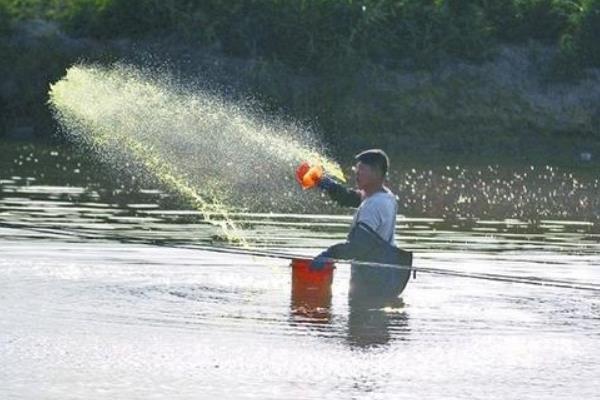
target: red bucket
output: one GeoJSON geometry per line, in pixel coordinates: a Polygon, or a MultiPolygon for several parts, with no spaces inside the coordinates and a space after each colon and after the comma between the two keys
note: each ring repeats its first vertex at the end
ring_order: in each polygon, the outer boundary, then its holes
{"type": "Polygon", "coordinates": [[[292,271],[292,310],[294,314],[310,317],[327,318],[329,309],[331,305],[331,286],[333,279],[334,264],[331,262],[326,263],[322,269],[315,270],[310,267],[312,259],[293,259],[291,263],[292,271]]]}
{"type": "Polygon", "coordinates": [[[292,278],[293,284],[295,283],[315,287],[325,286],[329,287],[331,285],[333,278],[333,272],[335,268],[334,264],[331,260],[325,264],[323,268],[317,269],[311,268],[312,259],[301,259],[297,258],[292,260],[291,264],[292,270],[292,278]]]}

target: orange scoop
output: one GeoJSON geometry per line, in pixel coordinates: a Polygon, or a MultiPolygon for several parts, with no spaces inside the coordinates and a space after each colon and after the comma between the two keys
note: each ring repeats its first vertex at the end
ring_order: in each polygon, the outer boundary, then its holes
{"type": "Polygon", "coordinates": [[[296,171],[296,179],[303,189],[308,189],[312,188],[317,185],[320,181],[323,175],[323,170],[322,166],[318,165],[312,166],[312,168],[308,162],[302,162],[296,171]]]}

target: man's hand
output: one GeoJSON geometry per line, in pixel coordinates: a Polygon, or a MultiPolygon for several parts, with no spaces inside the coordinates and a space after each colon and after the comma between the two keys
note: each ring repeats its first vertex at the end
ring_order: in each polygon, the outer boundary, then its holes
{"type": "Polygon", "coordinates": [[[331,255],[328,251],[324,251],[313,259],[311,263],[311,268],[315,270],[320,270],[324,268],[327,263],[331,261],[331,255]]]}
{"type": "Polygon", "coordinates": [[[335,180],[326,175],[323,175],[317,184],[318,187],[323,190],[328,190],[336,184],[335,180]]]}

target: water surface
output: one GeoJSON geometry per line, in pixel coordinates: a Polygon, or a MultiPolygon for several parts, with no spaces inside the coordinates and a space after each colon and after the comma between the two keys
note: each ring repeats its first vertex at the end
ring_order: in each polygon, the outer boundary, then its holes
{"type": "MultiPolygon", "coordinates": [[[[348,306],[349,267],[341,264],[336,268],[330,307],[315,313],[298,312],[291,295],[291,271],[286,260],[217,253],[197,248],[221,245],[218,231],[192,210],[165,206],[170,195],[150,186],[129,197],[80,181],[53,176],[14,171],[0,178],[0,399],[218,398],[387,399],[393,398],[534,399],[565,398],[600,399],[600,299],[594,292],[421,274],[409,284],[402,297],[403,307],[367,310],[348,306]]],[[[398,218],[397,239],[404,248],[415,251],[415,266],[536,277],[600,285],[600,236],[595,221],[543,218],[534,223],[515,219],[398,218]]],[[[254,246],[281,252],[311,255],[344,238],[350,222],[350,215],[239,213],[233,215],[254,246]]]]}

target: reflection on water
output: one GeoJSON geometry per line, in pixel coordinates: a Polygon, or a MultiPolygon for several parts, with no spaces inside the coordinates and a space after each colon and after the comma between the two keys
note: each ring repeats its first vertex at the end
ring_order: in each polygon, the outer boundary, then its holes
{"type": "Polygon", "coordinates": [[[378,345],[387,345],[393,336],[395,340],[407,340],[409,337],[409,319],[408,314],[404,309],[404,304],[400,301],[394,307],[382,307],[378,304],[371,304],[363,299],[358,301],[350,296],[349,301],[348,330],[348,341],[350,345],[365,348],[378,345]]]}
{"type": "MultiPolygon", "coordinates": [[[[131,195],[80,182],[63,180],[46,167],[45,176],[15,172],[0,175],[0,398],[14,399],[113,398],[323,398],[498,398],[542,399],[547,398],[598,398],[600,369],[600,302],[598,293],[421,274],[411,281],[398,303],[385,305],[358,302],[349,295],[350,267],[338,264],[332,285],[317,293],[295,285],[289,261],[210,252],[193,248],[214,243],[216,231],[193,211],[172,207],[167,194],[150,186],[131,195]]],[[[403,247],[415,252],[415,266],[548,278],[600,284],[600,235],[597,223],[588,219],[566,220],[543,218],[534,223],[517,219],[398,218],[397,236],[403,247]]],[[[233,216],[255,244],[271,250],[310,256],[344,238],[351,220],[349,215],[238,213],[233,216]]],[[[84,163],[78,175],[85,176],[84,163]]]]}
{"type": "MultiPolygon", "coordinates": [[[[401,298],[387,298],[358,296],[349,289],[348,296],[347,336],[349,345],[364,348],[387,344],[391,337],[390,329],[396,334],[408,332],[408,319],[407,314],[404,310],[404,304],[401,298]]],[[[290,309],[291,319],[294,326],[304,325],[308,327],[317,327],[317,331],[322,331],[332,323],[332,292],[331,279],[333,270],[311,271],[304,265],[296,265],[292,264],[291,295],[290,309]]]]}
{"type": "Polygon", "coordinates": [[[305,321],[311,323],[317,323],[328,322],[331,317],[331,298],[332,294],[330,284],[320,288],[310,287],[306,287],[295,282],[292,276],[291,299],[291,312],[294,317],[294,321],[305,321]]]}

